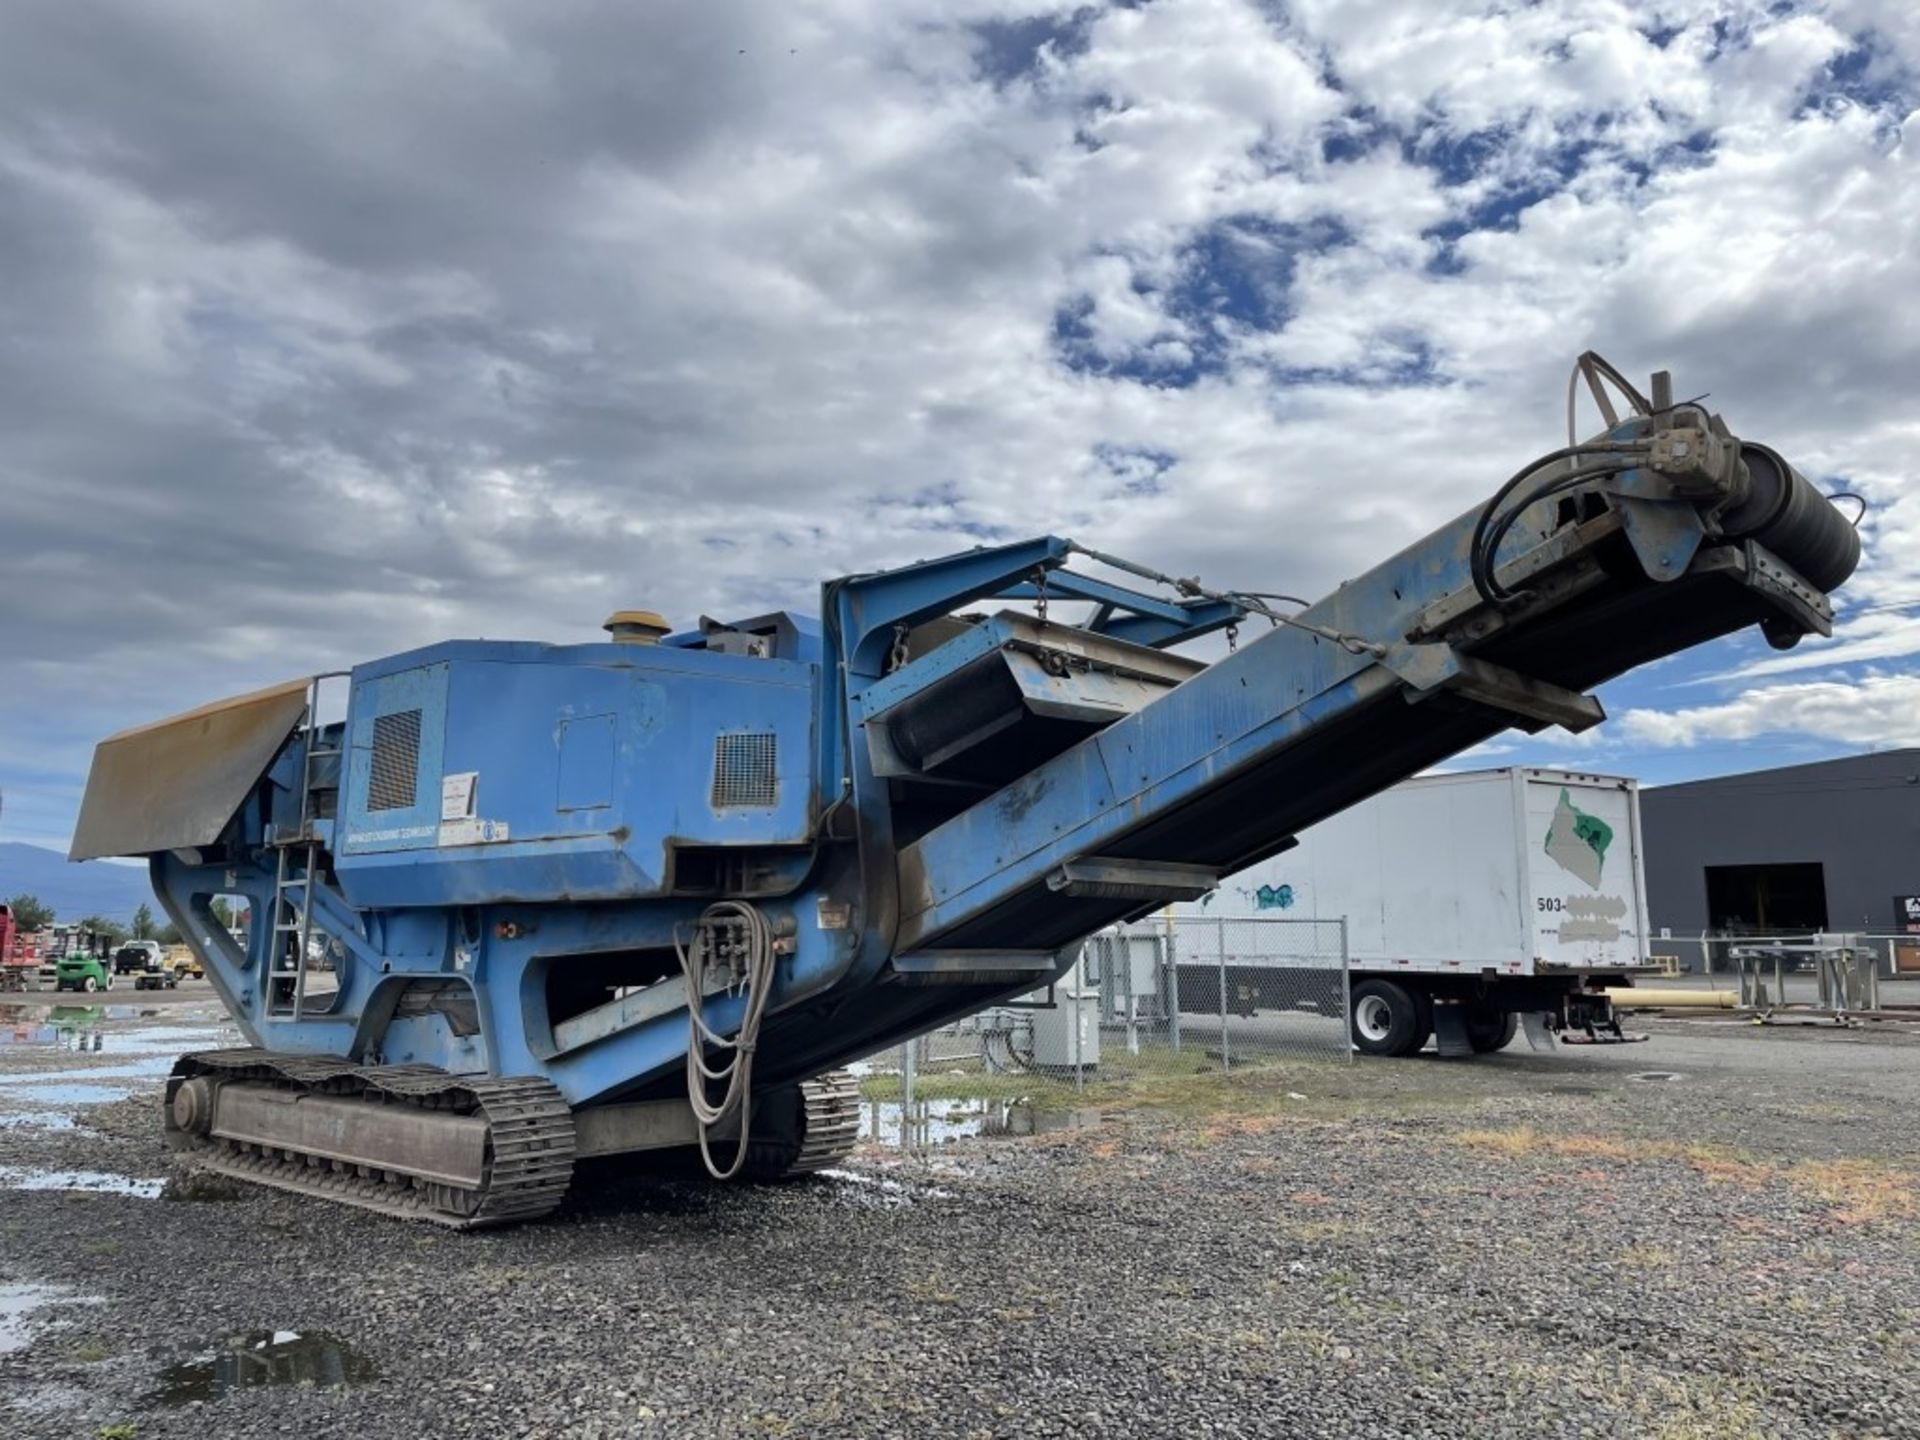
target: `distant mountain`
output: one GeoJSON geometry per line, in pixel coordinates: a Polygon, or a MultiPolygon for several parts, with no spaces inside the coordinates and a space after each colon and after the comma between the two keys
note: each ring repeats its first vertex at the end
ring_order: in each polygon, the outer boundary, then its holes
{"type": "Polygon", "coordinates": [[[28,892],[53,909],[58,920],[69,922],[95,915],[127,923],[142,903],[151,905],[156,922],[165,924],[165,916],[154,897],[145,867],[101,862],[71,863],[58,851],[16,842],[0,842],[0,900],[28,892]]]}

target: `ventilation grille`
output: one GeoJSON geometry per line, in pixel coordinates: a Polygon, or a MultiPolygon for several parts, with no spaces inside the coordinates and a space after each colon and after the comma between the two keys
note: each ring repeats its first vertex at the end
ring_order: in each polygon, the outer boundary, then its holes
{"type": "Polygon", "coordinates": [[[417,800],[417,774],[422,711],[416,709],[374,717],[370,782],[366,807],[369,812],[413,809],[417,800]]]}
{"type": "Polygon", "coordinates": [[[776,737],[770,733],[734,733],[716,736],[712,804],[716,808],[769,807],[777,804],[776,737]]]}

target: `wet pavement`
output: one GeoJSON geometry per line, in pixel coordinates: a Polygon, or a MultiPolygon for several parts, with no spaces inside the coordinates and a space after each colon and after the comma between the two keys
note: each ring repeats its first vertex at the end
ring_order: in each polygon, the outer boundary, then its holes
{"type": "Polygon", "coordinates": [[[208,991],[192,1003],[157,1007],[144,1004],[76,1004],[63,1000],[14,1000],[0,1005],[0,1131],[75,1131],[88,1111],[156,1090],[182,1052],[241,1044],[240,1035],[208,991]]]}
{"type": "Polygon", "coordinates": [[[36,1312],[43,1310],[66,1293],[60,1287],[41,1285],[0,1282],[0,1355],[24,1348],[29,1342],[36,1312]]]}
{"type": "Polygon", "coordinates": [[[141,1199],[158,1199],[168,1182],[164,1177],[147,1179],[130,1177],[104,1171],[55,1169],[28,1165],[0,1165],[0,1190],[51,1190],[123,1195],[141,1199]]]}

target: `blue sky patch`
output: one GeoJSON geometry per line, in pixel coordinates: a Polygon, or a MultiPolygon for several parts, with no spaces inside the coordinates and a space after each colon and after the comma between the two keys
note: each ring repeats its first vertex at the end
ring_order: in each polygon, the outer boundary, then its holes
{"type": "Polygon", "coordinates": [[[1050,46],[1054,54],[1062,58],[1082,53],[1087,47],[1087,30],[1098,12],[1094,7],[1085,7],[1068,14],[1043,14],[1009,20],[992,19],[975,23],[970,27],[977,40],[974,63],[978,72],[998,88],[1032,77],[1040,71],[1043,52],[1050,46]]]}

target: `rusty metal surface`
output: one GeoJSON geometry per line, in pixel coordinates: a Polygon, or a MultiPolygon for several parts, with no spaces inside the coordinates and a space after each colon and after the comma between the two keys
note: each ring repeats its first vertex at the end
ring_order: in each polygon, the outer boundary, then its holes
{"type": "Polygon", "coordinates": [[[301,720],[310,680],[301,678],[116,734],[97,745],[69,857],[74,860],[139,855],[212,844],[301,720]]]}

